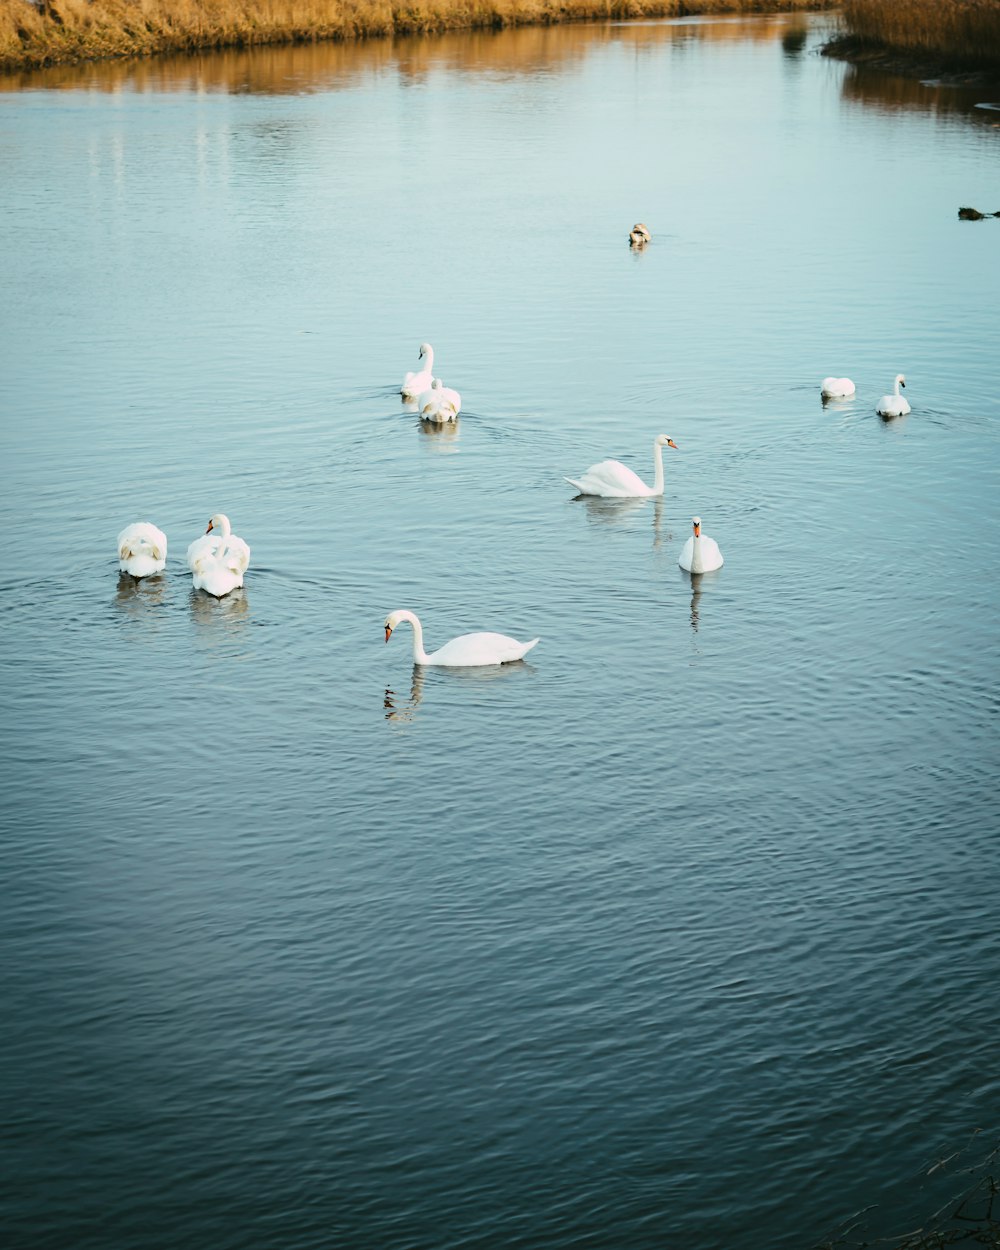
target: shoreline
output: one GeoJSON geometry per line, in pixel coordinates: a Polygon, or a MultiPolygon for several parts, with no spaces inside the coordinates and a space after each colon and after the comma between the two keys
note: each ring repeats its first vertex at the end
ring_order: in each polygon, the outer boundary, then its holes
{"type": "Polygon", "coordinates": [[[931,80],[943,86],[966,87],[1000,87],[1000,64],[992,68],[980,66],[974,67],[964,66],[948,59],[946,54],[915,53],[870,42],[856,35],[844,34],[833,39],[821,49],[821,55],[846,62],[858,67],[875,69],[904,77],[931,80]]]}
{"type": "Polygon", "coordinates": [[[264,5],[248,0],[152,0],[138,8],[127,0],[0,0],[0,72],[8,73],[87,63],[257,47],[350,41],[381,37],[591,21],[764,14],[803,15],[835,9],[839,0],[422,0],[400,8],[385,0],[274,0],[264,5]]]}

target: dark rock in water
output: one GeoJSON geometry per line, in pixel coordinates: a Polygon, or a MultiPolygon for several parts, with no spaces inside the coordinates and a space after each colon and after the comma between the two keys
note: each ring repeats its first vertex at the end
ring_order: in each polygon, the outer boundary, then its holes
{"type": "Polygon", "coordinates": [[[984,218],[984,214],[973,208],[969,207],[960,207],[958,211],[958,216],[960,220],[980,220],[984,218]]]}

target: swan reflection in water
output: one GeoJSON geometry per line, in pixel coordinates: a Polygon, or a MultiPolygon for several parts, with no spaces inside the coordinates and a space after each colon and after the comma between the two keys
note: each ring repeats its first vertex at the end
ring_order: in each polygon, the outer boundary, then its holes
{"type": "Polygon", "coordinates": [[[702,592],[701,587],[701,581],[705,574],[690,574],[692,593],[690,605],[690,622],[692,630],[696,635],[698,631],[700,615],[699,604],[702,592]]]}
{"type": "Polygon", "coordinates": [[[133,617],[141,616],[149,610],[164,605],[167,600],[169,578],[161,574],[141,578],[137,578],[128,573],[119,572],[115,598],[116,607],[127,615],[133,617]]]}
{"type": "Polygon", "coordinates": [[[427,683],[440,687],[445,683],[475,687],[479,689],[494,682],[515,680],[513,674],[519,674],[522,678],[536,673],[538,667],[525,660],[510,663],[469,667],[431,667],[413,664],[409,694],[400,693],[386,686],[383,701],[385,719],[398,723],[409,723],[414,720],[427,683]]]}
{"type": "Polygon", "coordinates": [[[417,417],[417,425],[421,433],[429,438],[429,442],[422,444],[427,450],[437,453],[447,454],[459,451],[457,445],[460,429],[460,423],[458,419],[446,422],[438,422],[417,417]]]}
{"type": "Polygon", "coordinates": [[[657,497],[611,498],[587,495],[577,495],[572,502],[584,504],[588,521],[598,525],[618,526],[628,523],[639,511],[652,505],[653,548],[659,548],[664,538],[672,538],[671,532],[664,534],[662,530],[664,503],[662,496],[657,497]]]}
{"type": "Polygon", "coordinates": [[[241,587],[218,599],[208,593],[192,588],[190,592],[191,615],[202,641],[213,643],[229,638],[243,629],[249,621],[249,600],[245,586],[241,587]]]}

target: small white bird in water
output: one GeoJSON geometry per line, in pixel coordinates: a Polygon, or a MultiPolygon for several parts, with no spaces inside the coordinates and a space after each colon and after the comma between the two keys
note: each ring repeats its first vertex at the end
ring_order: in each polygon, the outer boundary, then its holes
{"type": "Polygon", "coordinates": [[[538,637],[526,643],[501,634],[486,632],[470,633],[452,639],[430,655],[424,651],[422,625],[415,613],[405,610],[396,610],[385,619],[385,640],[387,644],[394,629],[402,622],[409,622],[413,629],[413,648],[414,662],[421,665],[435,665],[451,667],[469,667],[504,664],[520,660],[539,642],[538,637]]]}
{"type": "Polygon", "coordinates": [[[167,540],[165,534],[150,522],[139,522],[127,526],[118,536],[117,542],[120,570],[137,578],[149,576],[162,572],[165,567],[167,552],[167,540]]]}
{"type": "Polygon", "coordinates": [[[717,543],[711,537],[701,534],[701,517],[692,517],[693,535],[686,542],[680,554],[678,562],[681,568],[695,574],[716,570],[724,564],[723,557],[717,543]]]}
{"type": "Polygon", "coordinates": [[[890,395],[885,395],[880,399],[876,408],[876,412],[883,417],[894,417],[904,415],[911,411],[911,407],[906,398],[900,395],[900,386],[905,387],[905,377],[902,373],[894,378],[894,392],[890,395]]]}
{"type": "Polygon", "coordinates": [[[848,378],[826,377],[821,384],[821,394],[823,398],[846,398],[854,395],[856,390],[854,382],[848,378]]]}
{"type": "Polygon", "coordinates": [[[418,359],[427,361],[422,370],[406,372],[401,387],[401,394],[404,399],[413,400],[431,387],[433,379],[433,371],[434,351],[429,343],[421,343],[419,351],[418,359]]]}
{"type": "Polygon", "coordinates": [[[441,379],[435,378],[432,382],[431,387],[420,395],[417,402],[421,417],[426,420],[442,423],[456,420],[461,408],[461,396],[456,390],[442,386],[441,379]]]}
{"type": "Polygon", "coordinates": [[[651,241],[651,234],[644,223],[639,222],[634,225],[629,234],[629,242],[632,247],[642,247],[651,241]]]}
{"type": "Polygon", "coordinates": [[[189,545],[187,555],[188,564],[193,574],[194,589],[202,589],[216,598],[220,598],[243,585],[243,578],[250,561],[250,549],[243,539],[232,534],[229,518],[224,514],[216,514],[211,517],[205,534],[189,545]]]}

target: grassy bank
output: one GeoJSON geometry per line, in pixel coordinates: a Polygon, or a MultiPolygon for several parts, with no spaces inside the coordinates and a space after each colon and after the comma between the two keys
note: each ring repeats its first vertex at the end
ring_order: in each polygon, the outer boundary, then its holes
{"type": "Polygon", "coordinates": [[[884,0],[844,0],[842,7],[845,34],[829,46],[831,54],[854,60],[875,58],[879,56],[901,58],[914,64],[942,65],[955,69],[1000,69],[1000,0],[884,0]]]}
{"type": "Polygon", "coordinates": [[[383,0],[40,0],[0,0],[0,69],[21,69],[96,59],[150,55],[157,53],[395,34],[552,23],[571,20],[685,15],[694,13],[810,10],[833,7],[835,0],[661,0],[420,0],[399,4],[383,0]]]}

